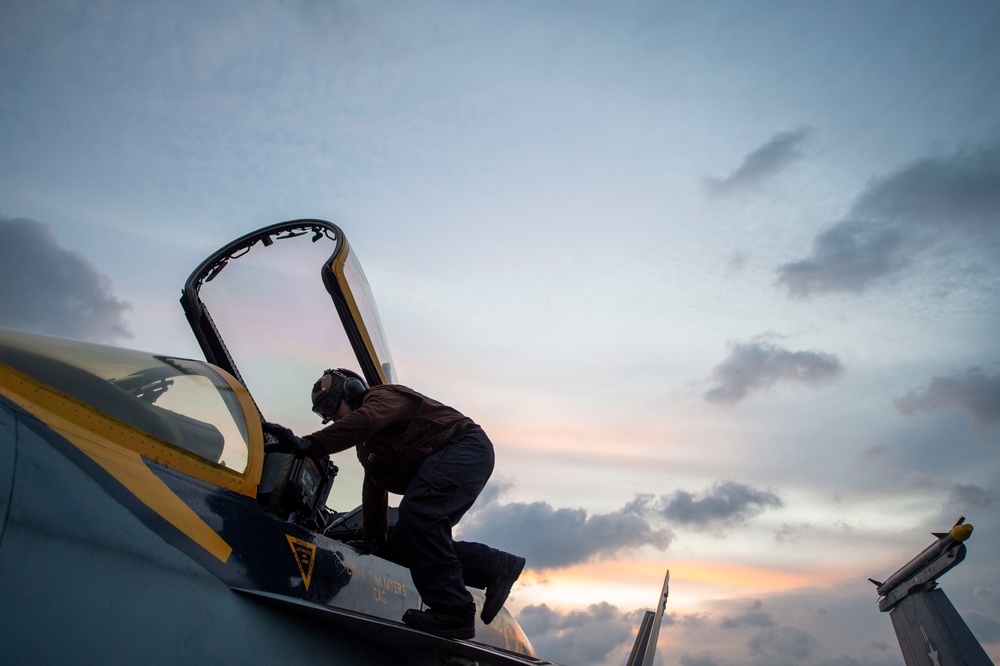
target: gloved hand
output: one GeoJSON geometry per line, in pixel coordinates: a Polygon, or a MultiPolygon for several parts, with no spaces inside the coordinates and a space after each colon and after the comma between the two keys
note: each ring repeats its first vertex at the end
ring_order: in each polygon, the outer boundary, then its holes
{"type": "Polygon", "coordinates": [[[293,453],[305,453],[312,447],[309,441],[297,436],[288,428],[275,423],[263,422],[262,427],[265,435],[273,439],[273,442],[267,441],[267,437],[265,437],[264,451],[268,453],[272,452],[293,453]]]}
{"type": "Polygon", "coordinates": [[[357,540],[347,541],[346,545],[351,547],[363,554],[367,555],[375,553],[378,549],[378,542],[372,539],[368,539],[366,540],[357,540]]]}

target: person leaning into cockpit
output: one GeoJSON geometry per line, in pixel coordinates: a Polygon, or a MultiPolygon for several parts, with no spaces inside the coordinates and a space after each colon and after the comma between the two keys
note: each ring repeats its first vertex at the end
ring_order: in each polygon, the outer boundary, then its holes
{"type": "Polygon", "coordinates": [[[494,468],[494,447],[481,427],[460,412],[402,385],[382,385],[368,388],[361,377],[348,369],[326,370],[312,390],[313,409],[329,426],[301,438],[285,427],[264,422],[264,430],[278,441],[267,450],[329,455],[355,447],[365,473],[362,495],[364,543],[356,545],[368,553],[382,547],[399,554],[428,610],[408,609],[402,619],[412,627],[447,637],[469,639],[475,636],[475,602],[465,586],[486,590],[481,619],[488,625],[499,612],[525,564],[525,559],[478,543],[452,540],[452,529],[478,498],[494,468]],[[387,545],[388,492],[402,495],[397,522],[387,545]]]}

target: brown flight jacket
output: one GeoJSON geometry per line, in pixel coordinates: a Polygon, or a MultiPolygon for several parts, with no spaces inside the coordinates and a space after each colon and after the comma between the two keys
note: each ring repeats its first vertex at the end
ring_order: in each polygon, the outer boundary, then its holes
{"type": "Polygon", "coordinates": [[[387,532],[388,491],[401,495],[423,461],[433,453],[443,448],[456,433],[474,424],[472,420],[454,409],[401,385],[382,385],[373,387],[366,392],[359,407],[323,429],[305,437],[313,445],[313,449],[327,456],[355,446],[365,474],[362,496],[363,510],[363,537],[384,543],[387,532]]]}

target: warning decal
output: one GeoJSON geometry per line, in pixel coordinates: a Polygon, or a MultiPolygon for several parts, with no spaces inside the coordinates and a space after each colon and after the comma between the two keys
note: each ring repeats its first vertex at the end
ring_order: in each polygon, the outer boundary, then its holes
{"type": "Polygon", "coordinates": [[[304,583],[305,589],[308,590],[310,584],[317,548],[314,544],[308,542],[294,537],[290,535],[285,535],[292,550],[304,583]]]}

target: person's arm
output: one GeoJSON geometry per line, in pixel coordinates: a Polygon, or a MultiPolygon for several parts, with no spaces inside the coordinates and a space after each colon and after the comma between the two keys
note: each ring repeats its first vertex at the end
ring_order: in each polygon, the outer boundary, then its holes
{"type": "Polygon", "coordinates": [[[314,449],[326,456],[343,451],[364,441],[390,424],[411,417],[415,410],[415,405],[406,397],[389,390],[373,388],[366,395],[361,405],[325,428],[304,437],[314,449]]]}
{"type": "Polygon", "coordinates": [[[362,495],[363,513],[363,539],[374,541],[380,548],[387,542],[387,526],[388,494],[386,490],[373,481],[367,472],[364,478],[362,495]]]}

